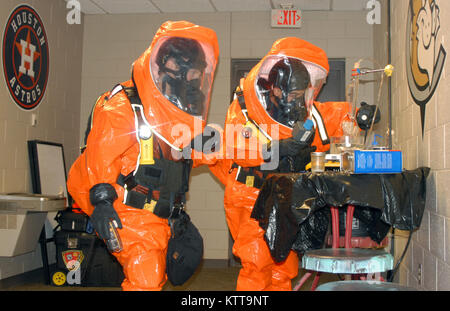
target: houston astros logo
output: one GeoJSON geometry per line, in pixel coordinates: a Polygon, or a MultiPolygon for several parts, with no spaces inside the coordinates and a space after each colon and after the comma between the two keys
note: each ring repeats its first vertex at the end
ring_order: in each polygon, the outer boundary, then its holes
{"type": "Polygon", "coordinates": [[[49,64],[49,58],[48,43],[43,23],[34,9],[26,5],[22,5],[14,9],[7,22],[3,38],[3,65],[6,82],[11,95],[17,105],[24,109],[29,110],[38,106],[44,94],[48,80],[49,64]]]}
{"type": "Polygon", "coordinates": [[[432,97],[438,85],[444,66],[446,58],[446,52],[442,44],[442,39],[440,35],[440,12],[438,4],[436,0],[410,0],[407,23],[406,58],[406,64],[407,78],[410,92],[416,104],[421,108],[422,134],[424,129],[426,105],[432,97]]]}

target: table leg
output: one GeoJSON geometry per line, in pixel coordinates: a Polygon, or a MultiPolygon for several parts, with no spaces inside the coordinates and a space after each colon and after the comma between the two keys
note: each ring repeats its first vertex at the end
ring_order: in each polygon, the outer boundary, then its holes
{"type": "Polygon", "coordinates": [[[345,248],[352,248],[351,240],[352,238],[352,230],[353,216],[355,207],[352,205],[348,205],[347,209],[346,218],[346,222],[345,241],[345,248]]]}
{"type": "Polygon", "coordinates": [[[333,236],[332,248],[339,248],[339,242],[340,238],[339,231],[339,211],[337,207],[331,207],[332,225],[332,238],[333,236]]]}
{"type": "Polygon", "coordinates": [[[311,278],[312,272],[306,272],[305,274],[300,280],[294,288],[293,291],[299,291],[300,289],[309,278],[310,276],[311,278]]]}
{"type": "Polygon", "coordinates": [[[318,283],[320,278],[321,272],[317,272],[315,277],[313,281],[312,288],[311,286],[311,291],[315,291],[318,285],[318,283]]]}

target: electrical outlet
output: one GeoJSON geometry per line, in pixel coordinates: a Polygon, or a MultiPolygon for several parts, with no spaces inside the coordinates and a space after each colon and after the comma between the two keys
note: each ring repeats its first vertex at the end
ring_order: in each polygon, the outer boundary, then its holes
{"type": "Polygon", "coordinates": [[[422,285],[423,275],[423,268],[422,264],[419,264],[418,266],[417,275],[418,285],[422,285]]]}

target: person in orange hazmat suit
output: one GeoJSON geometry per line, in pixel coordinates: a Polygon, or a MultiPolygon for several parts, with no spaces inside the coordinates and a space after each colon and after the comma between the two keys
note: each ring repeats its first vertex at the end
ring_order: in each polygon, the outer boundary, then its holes
{"type": "Polygon", "coordinates": [[[324,51],[308,42],[294,37],[278,39],[267,55],[243,78],[227,113],[223,138],[224,157],[209,166],[212,173],[225,185],[224,204],[227,223],[234,242],[233,254],[239,257],[242,265],[237,282],[237,290],[291,290],[291,280],[298,274],[298,258],[295,252],[291,251],[285,260],[278,263],[273,260],[264,238],[265,233],[257,221],[251,217],[253,207],[265,178],[269,172],[279,172],[283,173],[303,171],[306,164],[310,162],[310,151],[325,151],[329,149],[329,137],[342,135],[341,121],[346,120],[351,110],[351,104],[344,102],[320,103],[314,101],[326,79],[329,69],[328,59],[324,51]]]}
{"type": "Polygon", "coordinates": [[[85,149],[70,169],[68,180],[68,189],[75,201],[89,217],[100,239],[110,241],[113,237],[110,229],[113,224],[121,242],[121,248],[112,253],[123,267],[125,278],[122,284],[123,290],[161,290],[167,280],[166,267],[166,255],[171,234],[170,219],[174,212],[183,209],[191,168],[203,164],[207,157],[199,156],[191,157],[195,151],[192,147],[193,138],[201,136],[205,127],[215,69],[218,59],[219,51],[216,33],[211,29],[183,21],[168,21],[161,25],[148,49],[133,63],[131,80],[121,83],[98,99],[90,118],[91,125],[87,138],[85,149]]]}

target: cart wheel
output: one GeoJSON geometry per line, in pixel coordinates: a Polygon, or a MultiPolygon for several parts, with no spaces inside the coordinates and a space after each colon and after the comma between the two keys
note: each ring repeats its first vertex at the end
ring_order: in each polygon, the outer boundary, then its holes
{"type": "Polygon", "coordinates": [[[61,271],[56,271],[52,276],[52,281],[55,286],[61,286],[65,284],[66,282],[66,275],[65,273],[61,271]]]}

